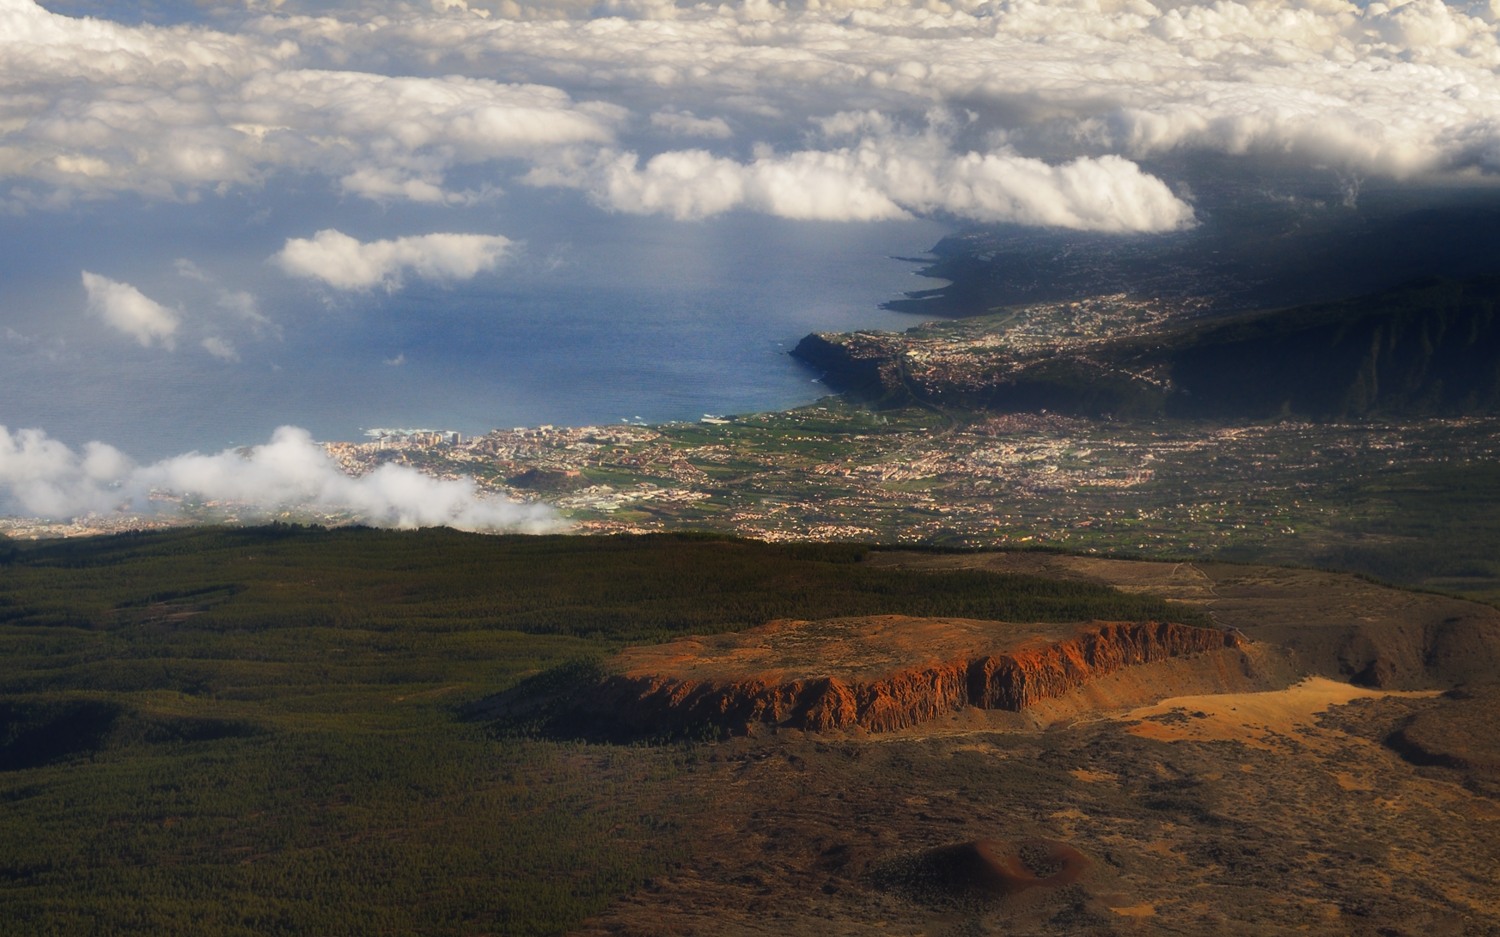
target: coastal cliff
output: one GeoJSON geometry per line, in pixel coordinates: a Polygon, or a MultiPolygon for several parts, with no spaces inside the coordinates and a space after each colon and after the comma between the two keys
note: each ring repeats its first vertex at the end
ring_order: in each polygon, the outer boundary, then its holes
{"type": "Polygon", "coordinates": [[[917,725],[968,706],[1021,712],[1043,700],[1056,699],[1125,668],[1176,658],[1240,650],[1243,642],[1235,633],[1168,622],[1091,622],[1068,633],[1037,634],[1032,627],[957,619],[882,617],[819,622],[779,621],[735,635],[688,639],[659,646],[626,650],[613,663],[615,669],[587,693],[586,709],[632,733],[665,734],[702,731],[743,735],[763,726],[822,732],[857,729],[883,733],[917,725]]]}
{"type": "Polygon", "coordinates": [[[832,389],[853,395],[877,406],[898,406],[914,401],[934,405],[1001,412],[1052,410],[1075,415],[1156,416],[1166,409],[1165,389],[1138,368],[1120,367],[1105,357],[1076,352],[1022,355],[982,344],[978,347],[932,340],[910,333],[814,333],[804,337],[790,354],[822,372],[824,382],[832,389]]]}
{"type": "Polygon", "coordinates": [[[1400,416],[1457,416],[1500,413],[1500,277],[1461,281],[1423,280],[1383,292],[1347,300],[1213,319],[1196,319],[1116,333],[1103,329],[1070,338],[1059,335],[1012,340],[1013,314],[979,318],[963,329],[922,326],[903,333],[815,333],[802,339],[790,354],[823,372],[828,386],[885,406],[909,402],[1005,412],[1050,411],[1084,417],[1150,418],[1161,417],[1260,419],[1297,416],[1321,420],[1400,416]]]}
{"type": "Polygon", "coordinates": [[[823,372],[823,381],[834,390],[851,392],[865,399],[878,400],[905,395],[900,366],[901,340],[897,334],[863,333],[812,333],[802,338],[790,353],[795,358],[823,372]]]}

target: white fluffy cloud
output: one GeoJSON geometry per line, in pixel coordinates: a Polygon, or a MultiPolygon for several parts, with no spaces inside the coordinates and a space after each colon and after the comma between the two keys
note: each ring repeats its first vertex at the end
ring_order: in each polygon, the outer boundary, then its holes
{"type": "Polygon", "coordinates": [[[201,345],[210,355],[221,360],[231,362],[239,360],[239,354],[232,341],[218,336],[209,336],[202,340],[201,345]]]}
{"type": "Polygon", "coordinates": [[[869,221],[905,217],[911,213],[952,215],[972,220],[1114,232],[1154,232],[1178,229],[1192,223],[1193,211],[1161,181],[1121,157],[1078,158],[1057,166],[1010,152],[952,154],[937,136],[895,135],[865,139],[851,147],[763,155],[744,165],[700,150],[662,152],[642,165],[636,153],[604,154],[592,164],[552,167],[535,171],[528,178],[537,185],[567,185],[585,189],[603,206],[619,211],[696,219],[739,208],[800,220],[869,221]]]}
{"type": "Polygon", "coordinates": [[[32,516],[65,518],[88,513],[112,512],[131,500],[123,485],[133,467],[127,457],[103,443],[90,442],[80,454],[36,429],[22,430],[12,434],[0,426],[0,501],[12,510],[32,516]]]}
{"type": "Polygon", "coordinates": [[[208,455],[193,453],[142,466],[108,445],[92,441],[78,453],[37,429],[10,432],[0,426],[0,506],[27,516],[62,518],[127,510],[149,510],[151,492],[234,503],[248,516],[266,515],[280,510],[306,508],[349,513],[372,526],[403,528],[446,526],[464,530],[538,532],[560,529],[560,521],[550,507],[522,504],[480,493],[471,479],[438,480],[405,466],[387,464],[364,476],[350,477],[303,429],[280,427],[266,445],[208,455]]]}
{"type": "Polygon", "coordinates": [[[133,338],[144,347],[158,345],[170,349],[174,346],[174,338],[180,323],[180,315],[146,296],[130,284],[113,280],[84,270],[81,276],[86,293],[89,310],[111,327],[133,338]]]}
{"type": "Polygon", "coordinates": [[[440,233],[364,243],[335,229],[324,229],[309,239],[290,239],[272,260],[288,275],[319,281],[336,289],[363,290],[376,287],[395,288],[407,271],[427,280],[446,281],[465,280],[494,269],[504,258],[512,242],[502,236],[440,233]]]}

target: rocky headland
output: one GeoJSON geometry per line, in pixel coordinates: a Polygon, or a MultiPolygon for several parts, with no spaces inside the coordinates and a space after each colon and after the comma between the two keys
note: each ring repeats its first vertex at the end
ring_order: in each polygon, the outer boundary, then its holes
{"type": "Polygon", "coordinates": [[[1108,330],[1039,345],[1013,336],[1022,309],[967,323],[921,327],[902,333],[815,333],[801,340],[791,355],[822,371],[829,386],[884,405],[910,402],[1004,412],[1051,411],[1085,417],[1148,418],[1275,419],[1290,416],[1322,420],[1391,416],[1461,416],[1500,411],[1500,382],[1493,364],[1500,352],[1500,278],[1462,281],[1425,280],[1355,299],[1214,319],[1194,319],[1118,336],[1108,330]]]}

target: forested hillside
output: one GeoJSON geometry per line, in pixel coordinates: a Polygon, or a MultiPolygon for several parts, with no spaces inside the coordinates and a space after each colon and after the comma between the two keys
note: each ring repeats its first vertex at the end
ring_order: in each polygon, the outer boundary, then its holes
{"type": "Polygon", "coordinates": [[[891,613],[1054,620],[1163,617],[1173,612],[1163,601],[1086,584],[980,572],[942,573],[874,569],[861,562],[869,548],[849,545],[779,546],[707,536],[577,538],[486,537],[438,529],[408,532],[280,527],[184,530],[69,541],[4,544],[0,554],[0,855],[0,920],[7,935],[75,935],[556,934],[685,856],[677,831],[684,813],[705,808],[676,781],[698,755],[688,746],[635,750],[490,735],[483,723],[462,718],[468,705],[551,667],[598,658],[626,643],[742,627],[772,618],[891,613]]]}

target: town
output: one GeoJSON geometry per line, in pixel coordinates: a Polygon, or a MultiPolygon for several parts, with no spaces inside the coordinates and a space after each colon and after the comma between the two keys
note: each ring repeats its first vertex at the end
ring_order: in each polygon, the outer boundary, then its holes
{"type": "MultiPolygon", "coordinates": [[[[884,408],[839,395],[793,410],[661,424],[515,427],[472,436],[436,429],[370,430],[363,441],[324,444],[344,471],[359,476],[391,461],[439,478],[468,478],[493,495],[554,506],[574,532],[602,534],[705,530],[768,540],[863,541],[951,548],[1042,547],[1133,556],[1215,558],[1336,565],[1479,596],[1500,589],[1500,572],[1479,556],[1490,532],[1485,512],[1465,519],[1469,545],[1423,543],[1430,567],[1402,572],[1400,564],[1435,513],[1464,510],[1464,492],[1495,487],[1500,421],[1493,417],[1326,422],[1276,421],[1091,420],[1047,412],[1000,413],[908,401],[884,408]]],[[[1160,304],[1107,295],[1084,302],[1037,306],[981,319],[929,324],[903,333],[855,333],[886,343],[899,342],[919,368],[979,371],[997,353],[1054,354],[1098,336],[1149,332],[1197,314],[1194,303],[1160,304]]],[[[148,516],[84,517],[61,523],[9,517],[0,528],[9,537],[71,536],[150,527],[260,519],[325,524],[359,522],[349,514],[285,504],[271,514],[245,515],[246,505],[184,502],[162,492],[160,511],[148,516]]]]}
{"type": "Polygon", "coordinates": [[[391,459],[442,477],[472,476],[492,492],[556,505],[581,533],[622,533],[704,528],[768,540],[862,540],[965,548],[1025,545],[1151,556],[1253,557],[1307,562],[1373,536],[1352,530],[1386,531],[1399,543],[1402,513],[1401,489],[1421,490],[1431,472],[1487,474],[1500,446],[1500,421],[1488,418],[1382,423],[1323,424],[1293,421],[1237,425],[1180,422],[1110,423],[1043,414],[959,414],[914,407],[883,412],[831,397],[808,408],[694,424],[500,430],[453,445],[330,444],[329,449],[349,472],[361,473],[391,459]]]}

